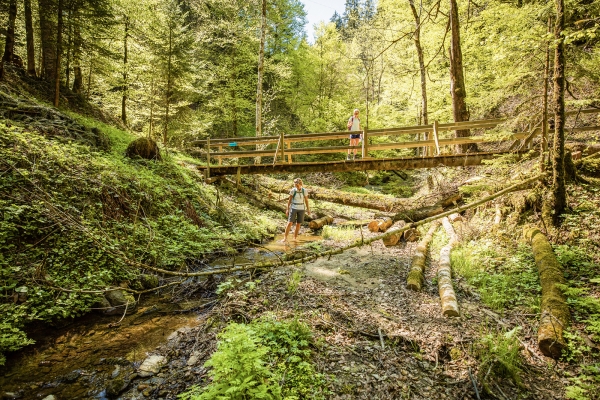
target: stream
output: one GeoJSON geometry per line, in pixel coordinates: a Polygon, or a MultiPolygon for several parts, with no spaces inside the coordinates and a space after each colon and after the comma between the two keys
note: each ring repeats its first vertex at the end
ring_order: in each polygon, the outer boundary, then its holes
{"type": "MultiPolygon", "coordinates": [[[[6,366],[0,368],[0,399],[36,399],[53,400],[76,399],[103,399],[112,398],[110,386],[115,382],[119,383],[119,377],[128,374],[131,378],[150,352],[179,331],[198,326],[198,316],[208,311],[216,299],[214,293],[204,293],[201,297],[174,302],[171,292],[140,298],[136,312],[125,316],[104,316],[93,312],[76,319],[62,321],[55,325],[33,323],[28,328],[28,334],[36,343],[17,352],[7,354],[6,366]]],[[[212,261],[211,267],[216,268],[233,264],[253,263],[278,258],[284,253],[311,242],[321,240],[320,236],[307,234],[299,236],[296,242],[280,243],[282,236],[278,235],[274,241],[246,250],[233,257],[226,257],[212,261]]],[[[149,377],[148,384],[152,384],[159,377],[149,377]]]]}

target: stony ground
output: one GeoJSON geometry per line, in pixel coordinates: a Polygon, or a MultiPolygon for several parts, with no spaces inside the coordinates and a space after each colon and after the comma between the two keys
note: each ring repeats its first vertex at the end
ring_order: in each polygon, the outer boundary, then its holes
{"type": "MultiPolygon", "coordinates": [[[[373,245],[351,250],[340,255],[296,267],[279,268],[256,278],[261,280],[254,291],[235,291],[217,306],[202,316],[199,327],[181,330],[169,342],[156,349],[156,353],[168,358],[168,367],[152,378],[135,379],[123,398],[173,398],[192,384],[207,384],[207,370],[202,366],[216,347],[216,334],[227,321],[249,321],[269,312],[282,319],[297,317],[309,325],[315,336],[314,360],[320,371],[327,375],[333,399],[461,399],[494,398],[475,390],[474,379],[480,369],[472,350],[484,330],[506,330],[518,325],[525,326],[521,351],[525,366],[520,388],[508,378],[495,383],[493,390],[497,399],[564,399],[565,368],[544,357],[537,351],[529,322],[520,315],[502,317],[482,305],[469,289],[456,288],[462,316],[455,318],[444,317],[441,313],[437,286],[431,283],[436,266],[435,255],[430,261],[424,291],[415,293],[405,288],[407,273],[415,243],[405,243],[388,249],[379,241],[373,245]],[[295,268],[303,274],[296,290],[290,292],[289,285],[295,268]]],[[[341,245],[326,240],[323,245],[341,245]]]]}

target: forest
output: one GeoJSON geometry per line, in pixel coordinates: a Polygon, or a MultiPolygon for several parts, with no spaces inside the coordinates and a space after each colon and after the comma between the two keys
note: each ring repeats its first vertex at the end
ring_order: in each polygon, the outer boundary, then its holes
{"type": "Polygon", "coordinates": [[[314,26],[314,37],[307,37],[305,5],[299,0],[2,0],[0,7],[0,365],[0,398],[15,399],[439,399],[599,399],[600,379],[600,0],[420,0],[346,0],[345,10],[314,26]],[[287,220],[299,189],[309,208],[298,231],[287,220]],[[359,131],[358,145],[347,138],[350,129],[359,131]]]}

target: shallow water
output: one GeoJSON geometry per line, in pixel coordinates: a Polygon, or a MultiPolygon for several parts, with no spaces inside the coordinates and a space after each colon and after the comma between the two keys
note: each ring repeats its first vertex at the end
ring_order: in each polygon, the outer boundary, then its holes
{"type": "Polygon", "coordinates": [[[58,400],[71,399],[101,398],[106,381],[114,374],[117,366],[134,366],[146,358],[147,354],[166,339],[173,332],[181,327],[197,325],[198,317],[195,313],[172,314],[174,305],[160,306],[160,299],[151,298],[146,301],[142,300],[137,313],[127,316],[117,325],[122,316],[101,316],[97,314],[91,314],[73,321],[71,325],[59,328],[38,325],[30,334],[36,340],[36,344],[9,356],[6,365],[0,372],[0,398],[41,399],[51,394],[58,400]]]}
{"type": "MultiPolygon", "coordinates": [[[[0,369],[0,398],[43,399],[49,395],[54,395],[56,400],[71,399],[104,399],[107,382],[123,371],[134,372],[136,367],[159,345],[167,341],[170,334],[183,327],[193,327],[199,323],[197,312],[179,313],[184,310],[197,309],[204,310],[203,305],[211,301],[206,299],[173,304],[170,298],[142,297],[136,313],[124,316],[105,316],[93,313],[77,319],[63,322],[60,327],[43,324],[30,326],[28,333],[37,343],[9,356],[6,365],[0,369]]],[[[221,258],[210,263],[212,268],[230,265],[247,264],[277,259],[299,247],[323,239],[308,232],[293,240],[293,233],[286,244],[281,242],[283,235],[279,235],[271,242],[248,249],[234,256],[221,258]]]]}

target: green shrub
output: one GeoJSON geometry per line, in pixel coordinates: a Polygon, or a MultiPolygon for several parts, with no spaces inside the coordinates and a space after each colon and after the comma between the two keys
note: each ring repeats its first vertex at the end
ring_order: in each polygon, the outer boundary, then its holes
{"type": "Polygon", "coordinates": [[[254,398],[275,399],[324,399],[326,392],[324,388],[325,380],[322,374],[316,373],[310,361],[311,352],[309,346],[312,336],[307,325],[296,320],[288,321],[279,321],[266,317],[247,324],[232,323],[220,334],[218,348],[205,365],[213,368],[209,372],[212,382],[203,388],[195,386],[179,397],[192,400],[225,399],[237,400],[254,398]]]}
{"type": "Polygon", "coordinates": [[[490,333],[483,336],[477,344],[475,348],[477,357],[480,361],[479,372],[479,378],[487,392],[491,392],[491,383],[495,380],[507,377],[511,379],[516,385],[521,386],[521,381],[520,374],[522,370],[522,361],[520,357],[520,344],[517,337],[520,327],[516,327],[510,331],[503,333],[490,333]]]}

